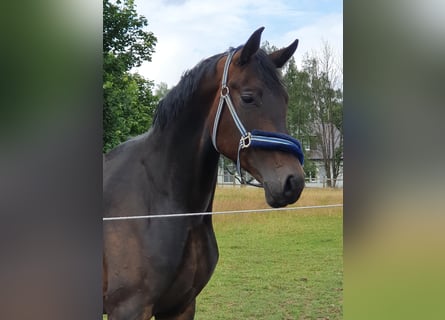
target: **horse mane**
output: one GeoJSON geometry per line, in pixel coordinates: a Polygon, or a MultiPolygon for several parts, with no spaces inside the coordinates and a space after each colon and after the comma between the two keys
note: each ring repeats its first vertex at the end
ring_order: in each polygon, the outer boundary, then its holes
{"type": "MultiPolygon", "coordinates": [[[[187,106],[198,88],[200,81],[205,74],[210,71],[215,72],[217,61],[228,52],[218,54],[201,61],[193,68],[184,72],[180,80],[159,103],[156,109],[153,119],[152,127],[158,127],[162,129],[172,120],[176,117],[178,113],[187,106]]],[[[267,86],[284,91],[284,86],[282,82],[280,74],[277,69],[263,49],[257,51],[254,57],[257,61],[257,74],[260,76],[267,86]]],[[[241,46],[235,49],[237,50],[243,47],[241,46]]],[[[233,48],[228,49],[233,51],[233,48]]]]}
{"type": "Polygon", "coordinates": [[[178,84],[172,88],[164,98],[159,102],[153,118],[153,126],[163,128],[183,109],[188,105],[192,97],[198,88],[201,78],[209,71],[215,71],[217,62],[224,54],[218,54],[201,61],[193,68],[184,72],[178,84]]]}

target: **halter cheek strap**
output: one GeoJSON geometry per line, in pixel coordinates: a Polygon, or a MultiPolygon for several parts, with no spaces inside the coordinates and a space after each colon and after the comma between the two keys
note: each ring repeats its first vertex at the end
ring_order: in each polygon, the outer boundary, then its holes
{"type": "Polygon", "coordinates": [[[225,102],[236,125],[241,135],[237,155],[237,171],[242,179],[240,163],[240,151],[249,147],[260,148],[270,150],[277,150],[290,153],[296,156],[301,164],[304,165],[304,157],[300,142],[296,139],[286,134],[256,130],[249,132],[246,130],[237,114],[234,106],[230,97],[229,87],[227,85],[228,70],[232,59],[237,50],[236,48],[229,51],[224,67],[222,79],[222,85],[220,94],[220,98],[214,122],[212,133],[212,142],[215,149],[219,152],[216,141],[217,137],[217,132],[224,103],[225,102]]]}

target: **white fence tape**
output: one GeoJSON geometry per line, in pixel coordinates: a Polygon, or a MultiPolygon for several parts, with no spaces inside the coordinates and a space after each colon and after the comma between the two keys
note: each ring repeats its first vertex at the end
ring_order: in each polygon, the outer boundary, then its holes
{"type": "Polygon", "coordinates": [[[102,221],[130,220],[140,219],[167,218],[188,217],[192,216],[211,215],[233,214],[246,213],[261,213],[277,211],[301,210],[308,209],[324,208],[341,207],[344,205],[342,204],[332,204],[330,205],[304,206],[298,207],[279,208],[275,209],[272,208],[266,209],[238,210],[234,211],[207,212],[191,213],[163,214],[148,215],[132,216],[108,217],[104,217],[102,221]]]}

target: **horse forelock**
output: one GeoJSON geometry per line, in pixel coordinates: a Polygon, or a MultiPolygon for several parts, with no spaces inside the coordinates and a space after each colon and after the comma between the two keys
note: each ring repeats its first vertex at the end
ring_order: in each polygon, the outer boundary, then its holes
{"type": "Polygon", "coordinates": [[[260,49],[255,55],[257,72],[266,86],[271,88],[275,90],[284,90],[284,85],[282,81],[280,73],[272,61],[264,50],[260,49]]]}

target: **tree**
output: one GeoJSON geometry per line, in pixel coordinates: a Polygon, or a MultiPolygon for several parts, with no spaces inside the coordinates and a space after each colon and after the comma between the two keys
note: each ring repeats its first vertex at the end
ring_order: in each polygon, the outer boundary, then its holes
{"type": "Polygon", "coordinates": [[[310,116],[312,124],[312,129],[316,135],[318,144],[323,156],[323,162],[328,186],[335,187],[337,178],[341,171],[341,166],[343,158],[343,99],[341,90],[335,87],[338,86],[338,74],[339,70],[335,64],[335,59],[331,49],[327,43],[325,43],[320,57],[314,55],[305,57],[303,69],[309,76],[308,82],[309,86],[310,102],[310,116]]]}
{"type": "Polygon", "coordinates": [[[103,0],[103,91],[104,95],[103,106],[103,152],[107,152],[115,146],[132,136],[142,133],[147,130],[152,117],[153,111],[158,100],[152,93],[153,82],[144,78],[140,75],[129,73],[132,68],[140,66],[144,60],[150,61],[157,40],[153,33],[142,29],[149,24],[146,18],[137,14],[133,0],[118,0],[113,2],[109,0],[103,0]]]}
{"type": "Polygon", "coordinates": [[[168,87],[167,83],[163,82],[160,82],[156,87],[155,91],[155,95],[159,100],[163,98],[167,95],[170,90],[168,87]]]}
{"type": "Polygon", "coordinates": [[[268,55],[269,54],[273,52],[278,50],[278,48],[274,45],[270,44],[266,39],[265,42],[264,40],[261,46],[261,49],[265,51],[268,55]]]}
{"type": "Polygon", "coordinates": [[[309,75],[306,71],[298,71],[294,57],[292,57],[285,67],[283,78],[283,82],[287,90],[289,96],[287,122],[287,127],[290,134],[298,139],[302,144],[305,157],[305,163],[304,167],[305,175],[313,177],[316,175],[316,166],[311,160],[306,150],[310,145],[312,141],[311,103],[311,99],[309,83],[309,75]]]}
{"type": "Polygon", "coordinates": [[[151,57],[157,40],[153,33],[145,31],[142,29],[149,24],[146,18],[138,15],[134,4],[134,0],[118,0],[113,3],[109,0],[103,0],[103,39],[104,69],[108,72],[116,72],[129,71],[131,68],[139,66],[146,60],[151,61],[151,57]]]}

